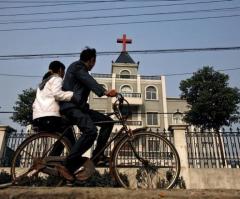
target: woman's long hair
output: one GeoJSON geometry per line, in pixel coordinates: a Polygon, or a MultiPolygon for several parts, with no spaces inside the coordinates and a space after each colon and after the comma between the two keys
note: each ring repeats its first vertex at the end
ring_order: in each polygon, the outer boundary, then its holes
{"type": "Polygon", "coordinates": [[[50,78],[51,80],[52,75],[57,74],[59,74],[57,73],[61,70],[59,69],[65,70],[65,65],[59,61],[54,61],[50,63],[49,66],[49,71],[46,73],[44,75],[42,79],[42,81],[39,85],[39,89],[42,90],[45,86],[45,85],[50,78]]]}
{"type": "Polygon", "coordinates": [[[57,73],[61,70],[59,69],[65,70],[65,65],[59,61],[54,61],[50,63],[49,66],[49,71],[46,73],[44,75],[42,80],[48,79],[47,78],[55,73],[57,73]]]}

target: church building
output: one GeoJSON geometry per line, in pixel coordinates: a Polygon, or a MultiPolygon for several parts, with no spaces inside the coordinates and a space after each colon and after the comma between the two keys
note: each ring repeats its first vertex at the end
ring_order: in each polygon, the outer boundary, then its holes
{"type": "MultiPolygon", "coordinates": [[[[152,129],[168,129],[169,124],[182,122],[178,114],[185,112],[187,109],[187,102],[178,98],[168,98],[166,95],[166,91],[165,76],[157,75],[149,76],[138,74],[139,62],[134,61],[126,49],[127,43],[131,43],[132,39],[127,39],[124,33],[122,38],[117,40],[118,43],[122,43],[122,50],[116,61],[112,61],[111,72],[110,74],[91,74],[95,79],[107,89],[115,89],[123,95],[130,105],[131,114],[128,119],[128,123],[131,129],[133,129],[147,126],[152,129]]],[[[112,108],[115,98],[101,97],[97,97],[94,93],[90,93],[89,102],[91,108],[104,113],[108,113],[113,111],[112,108]]],[[[115,124],[115,130],[121,127],[115,124]]]]}

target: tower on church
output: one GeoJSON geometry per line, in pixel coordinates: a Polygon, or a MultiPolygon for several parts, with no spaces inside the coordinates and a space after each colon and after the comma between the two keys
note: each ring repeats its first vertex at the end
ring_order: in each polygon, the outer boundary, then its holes
{"type": "MultiPolygon", "coordinates": [[[[139,66],[139,62],[135,62],[127,50],[127,44],[132,44],[132,39],[127,38],[126,34],[123,34],[122,38],[117,39],[117,43],[122,43],[122,49],[118,57],[115,61],[112,61],[111,72],[110,74],[92,74],[97,81],[107,89],[115,89],[125,97],[129,103],[132,114],[128,120],[128,125],[133,129],[143,127],[148,127],[152,129],[168,129],[168,124],[174,121],[173,115],[169,114],[169,112],[173,112],[177,110],[184,112],[184,107],[186,106],[186,102],[177,98],[166,98],[166,92],[165,77],[158,75],[146,76],[148,75],[140,75],[138,71],[139,66]]],[[[100,98],[92,93],[90,96],[89,101],[91,108],[104,113],[112,112],[112,105],[116,99],[112,98],[102,97],[100,98]]],[[[116,130],[121,126],[115,125],[116,130]]]]}

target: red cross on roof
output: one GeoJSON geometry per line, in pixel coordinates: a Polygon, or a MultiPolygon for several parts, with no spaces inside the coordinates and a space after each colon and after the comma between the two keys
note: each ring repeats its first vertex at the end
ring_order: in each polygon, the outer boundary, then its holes
{"type": "Polygon", "coordinates": [[[132,43],[132,40],[131,39],[127,39],[126,36],[126,34],[123,34],[123,38],[119,39],[117,39],[117,43],[122,43],[123,45],[123,47],[122,52],[126,52],[126,44],[131,43],[132,43]]]}

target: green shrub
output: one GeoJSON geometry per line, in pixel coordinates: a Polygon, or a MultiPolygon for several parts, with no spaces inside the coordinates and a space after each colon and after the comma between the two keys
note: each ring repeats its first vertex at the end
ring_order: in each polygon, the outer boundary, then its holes
{"type": "Polygon", "coordinates": [[[0,184],[8,183],[11,182],[11,178],[10,173],[9,175],[6,171],[2,170],[1,169],[0,176],[0,184]]]}
{"type": "MultiPolygon", "coordinates": [[[[89,180],[75,182],[74,186],[85,187],[116,187],[120,186],[118,184],[111,175],[110,173],[105,170],[103,174],[101,174],[97,171],[95,172],[93,176],[88,179],[89,180]]],[[[46,177],[48,178],[40,177],[35,177],[34,179],[26,177],[24,177],[18,182],[18,186],[45,186],[49,187],[56,186],[56,185],[59,181],[59,177],[51,176],[46,177]]],[[[6,171],[2,170],[0,173],[0,184],[11,182],[11,176],[6,171]]]]}
{"type": "Polygon", "coordinates": [[[94,175],[87,180],[83,181],[79,181],[74,184],[74,186],[87,187],[116,187],[120,186],[118,184],[111,175],[110,173],[105,170],[103,174],[101,174],[97,171],[95,171],[94,175]]]}

